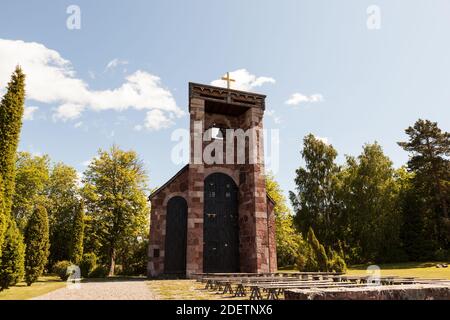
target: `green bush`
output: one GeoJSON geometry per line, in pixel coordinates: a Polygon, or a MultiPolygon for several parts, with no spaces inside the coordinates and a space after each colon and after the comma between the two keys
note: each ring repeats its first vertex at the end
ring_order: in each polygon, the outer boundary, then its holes
{"type": "MultiPolygon", "coordinates": [[[[116,273],[129,276],[134,275],[145,275],[147,271],[147,260],[148,240],[143,240],[145,241],[135,243],[130,247],[130,252],[127,256],[126,260],[122,261],[122,269],[120,273],[119,271],[116,273]]],[[[117,271],[117,264],[116,269],[117,271]]]]}
{"type": "Polygon", "coordinates": [[[80,264],[80,269],[82,277],[89,277],[90,273],[94,270],[97,264],[97,256],[93,253],[85,253],[87,254],[83,254],[82,260],[80,264]]]}
{"type": "Polygon", "coordinates": [[[311,270],[314,271],[320,271],[324,272],[327,271],[328,265],[328,259],[324,246],[320,244],[319,240],[316,237],[312,228],[309,228],[308,234],[307,235],[307,239],[311,249],[311,258],[309,258],[314,260],[315,261],[311,261],[310,267],[318,270],[311,270]]]}
{"type": "Polygon", "coordinates": [[[103,278],[107,277],[107,276],[109,272],[108,268],[107,268],[104,266],[97,266],[89,275],[90,278],[103,278]]]}
{"type": "Polygon", "coordinates": [[[2,247],[2,255],[0,258],[0,291],[16,284],[23,278],[25,270],[24,268],[25,264],[25,247],[22,236],[14,220],[12,218],[8,223],[8,227],[5,234],[5,238],[2,247]]]}
{"type": "Polygon", "coordinates": [[[312,248],[309,248],[309,249],[306,254],[306,259],[305,270],[303,271],[312,272],[317,272],[321,271],[314,251],[312,248]]]}
{"type": "Polygon", "coordinates": [[[331,253],[331,258],[329,261],[328,270],[330,271],[337,272],[341,272],[345,273],[347,270],[347,266],[345,261],[343,257],[340,256],[337,252],[333,251],[331,253]]]}
{"type": "Polygon", "coordinates": [[[65,281],[69,278],[70,274],[68,271],[68,267],[72,265],[72,263],[68,261],[64,260],[65,261],[60,261],[56,263],[55,264],[53,267],[53,273],[54,273],[59,276],[61,280],[65,281]]]}
{"type": "Polygon", "coordinates": [[[347,270],[347,266],[344,259],[340,256],[337,256],[336,258],[331,261],[333,261],[332,266],[332,271],[337,272],[341,272],[345,273],[347,270]]]}
{"type": "Polygon", "coordinates": [[[302,272],[306,271],[307,260],[307,256],[303,253],[298,253],[297,257],[296,258],[296,267],[298,270],[298,271],[302,272]]]}

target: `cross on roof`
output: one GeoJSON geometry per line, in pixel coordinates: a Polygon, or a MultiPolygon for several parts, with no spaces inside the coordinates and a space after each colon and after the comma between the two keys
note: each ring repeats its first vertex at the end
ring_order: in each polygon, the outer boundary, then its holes
{"type": "Polygon", "coordinates": [[[231,82],[235,82],[237,80],[235,80],[230,77],[230,73],[228,71],[226,74],[226,77],[222,77],[221,79],[226,81],[227,83],[227,88],[230,89],[230,84],[231,82]]]}

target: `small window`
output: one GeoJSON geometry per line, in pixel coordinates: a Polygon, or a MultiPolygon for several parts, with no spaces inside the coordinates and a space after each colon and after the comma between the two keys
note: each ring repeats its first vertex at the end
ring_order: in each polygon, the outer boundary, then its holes
{"type": "Polygon", "coordinates": [[[153,257],[155,258],[159,258],[160,256],[160,250],[158,249],[154,249],[153,252],[153,257]]]}

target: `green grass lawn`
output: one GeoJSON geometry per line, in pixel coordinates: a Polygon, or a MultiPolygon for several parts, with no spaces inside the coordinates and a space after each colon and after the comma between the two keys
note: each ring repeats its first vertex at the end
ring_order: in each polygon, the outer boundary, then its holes
{"type": "MultiPolygon", "coordinates": [[[[450,265],[450,262],[408,262],[404,263],[379,264],[382,276],[397,276],[406,277],[429,278],[450,279],[450,266],[447,268],[436,268],[436,264],[443,263],[450,265]]],[[[353,266],[349,266],[347,272],[348,275],[363,276],[368,275],[367,270],[368,265],[357,265],[353,266]]],[[[285,268],[279,268],[279,272],[297,272],[297,270],[292,267],[285,268]]]]}
{"type": "MultiPolygon", "coordinates": [[[[411,277],[424,278],[431,278],[450,279],[450,267],[446,268],[436,268],[436,262],[428,262],[424,263],[420,262],[407,262],[409,263],[386,264],[380,264],[379,266],[381,270],[381,276],[387,276],[391,275],[394,276],[411,277]]],[[[367,270],[368,265],[359,265],[350,267],[346,274],[353,275],[367,275],[367,270]]]]}
{"type": "Polygon", "coordinates": [[[59,277],[55,276],[44,276],[39,278],[39,280],[31,285],[32,286],[27,286],[25,282],[22,282],[14,286],[0,292],[0,300],[24,300],[48,293],[48,292],[64,287],[66,284],[66,282],[61,281],[59,277]]]}
{"type": "Polygon", "coordinates": [[[177,299],[184,300],[241,300],[246,298],[238,297],[234,298],[231,294],[225,295],[217,294],[214,292],[208,291],[204,289],[205,284],[192,280],[149,280],[147,283],[152,292],[156,294],[158,299],[163,300],[173,300],[177,299]]]}

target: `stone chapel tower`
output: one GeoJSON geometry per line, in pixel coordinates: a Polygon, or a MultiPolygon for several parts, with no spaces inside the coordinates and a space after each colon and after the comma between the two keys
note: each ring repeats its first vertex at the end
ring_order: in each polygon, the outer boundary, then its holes
{"type": "Polygon", "coordinates": [[[265,107],[265,95],[257,94],[193,83],[189,83],[190,139],[190,162],[165,184],[149,196],[152,205],[151,218],[148,271],[148,277],[163,275],[189,276],[195,273],[235,273],[239,272],[254,273],[275,272],[277,268],[275,237],[275,218],[273,213],[274,203],[266,194],[264,170],[263,135],[263,118],[265,107]]]}

